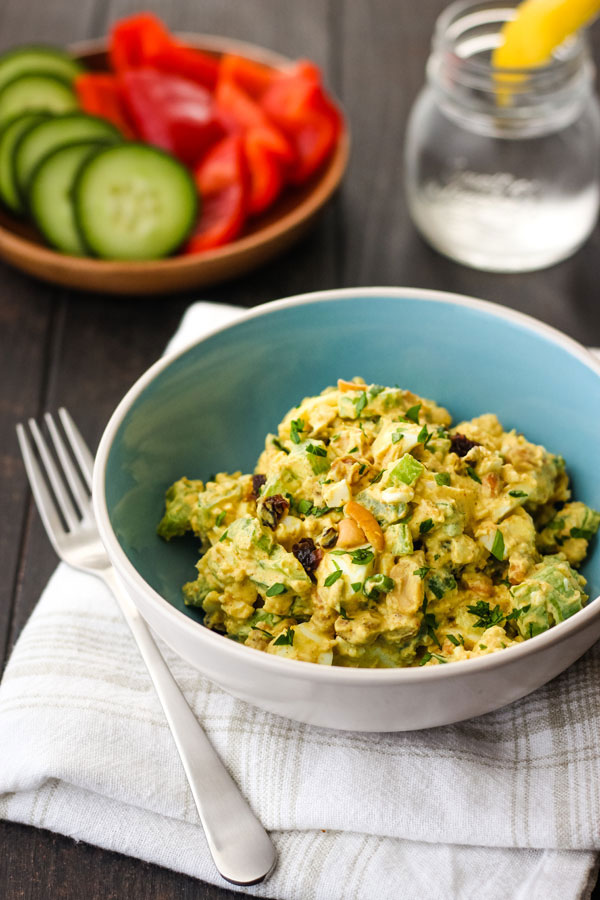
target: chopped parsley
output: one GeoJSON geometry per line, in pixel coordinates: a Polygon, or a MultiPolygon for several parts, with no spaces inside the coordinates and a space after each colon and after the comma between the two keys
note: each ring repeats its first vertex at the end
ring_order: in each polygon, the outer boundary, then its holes
{"type": "Polygon", "coordinates": [[[366,391],[363,390],[359,396],[353,399],[353,403],[356,413],[358,418],[362,412],[367,404],[367,396],[366,391]]]}
{"type": "Polygon", "coordinates": [[[358,593],[362,588],[362,583],[360,582],[356,582],[351,584],[352,589],[354,593],[358,593]]]}
{"type": "Polygon", "coordinates": [[[367,465],[363,463],[363,464],[360,465],[358,472],[359,475],[363,475],[367,468],[367,465]]]}
{"type": "Polygon", "coordinates": [[[422,444],[425,448],[431,439],[433,435],[433,432],[429,432],[425,423],[419,433],[417,437],[417,441],[422,444]]]}
{"type": "Polygon", "coordinates": [[[480,484],[482,483],[480,478],[473,467],[468,465],[467,464],[466,469],[467,473],[471,479],[480,484]]]}
{"type": "Polygon", "coordinates": [[[426,652],[422,657],[420,661],[419,662],[419,666],[423,666],[432,659],[432,654],[428,652],[426,652]]]}
{"type": "Polygon", "coordinates": [[[411,407],[404,413],[404,417],[409,420],[418,425],[419,413],[422,404],[418,404],[411,407]]]}
{"type": "Polygon", "coordinates": [[[446,486],[450,485],[451,481],[451,477],[449,473],[445,472],[435,473],[435,481],[437,485],[442,486],[446,486]]]}
{"type": "Polygon", "coordinates": [[[350,552],[351,559],[352,563],[360,565],[368,565],[374,558],[374,554],[372,550],[368,548],[359,548],[356,550],[350,552]]]}
{"type": "Polygon", "coordinates": [[[430,518],[429,518],[420,523],[419,527],[419,531],[421,534],[425,534],[432,530],[434,526],[434,521],[430,518]]]}
{"type": "Polygon", "coordinates": [[[320,446],[317,446],[309,442],[306,447],[306,452],[312,455],[323,457],[327,457],[327,452],[325,448],[320,446]]]}
{"type": "Polygon", "coordinates": [[[508,492],[510,496],[516,498],[525,498],[529,497],[527,493],[521,490],[511,490],[508,492]]]}
{"type": "Polygon", "coordinates": [[[299,418],[291,421],[290,432],[290,436],[292,441],[296,444],[300,443],[301,440],[299,432],[304,431],[305,427],[305,423],[303,419],[299,418]]]}
{"type": "Polygon", "coordinates": [[[358,446],[355,446],[348,451],[349,453],[353,453],[358,451],[358,446]]]}
{"type": "Polygon", "coordinates": [[[343,574],[341,569],[334,560],[334,564],[336,568],[334,572],[330,573],[326,578],[324,582],[324,586],[328,587],[332,586],[343,574]]]}
{"type": "Polygon", "coordinates": [[[480,642],[479,647],[479,648],[483,650],[487,649],[487,645],[481,644],[480,642]]]}
{"type": "Polygon", "coordinates": [[[402,431],[398,429],[398,430],[394,431],[391,436],[392,443],[398,443],[399,441],[403,439],[404,435],[402,431]]]}
{"type": "Polygon", "coordinates": [[[574,538],[581,538],[587,540],[591,540],[595,532],[577,527],[572,527],[570,530],[570,536],[574,538]]]}
{"type": "Polygon", "coordinates": [[[223,523],[225,519],[226,515],[226,511],[221,511],[216,518],[215,522],[216,526],[221,526],[223,523]]]}
{"type": "Polygon", "coordinates": [[[531,603],[527,605],[519,608],[512,609],[514,610],[506,616],[506,622],[513,620],[517,620],[520,616],[528,612],[531,607],[531,603]]]}
{"type": "Polygon", "coordinates": [[[266,592],[266,597],[271,597],[279,595],[287,592],[287,588],[285,584],[281,583],[275,583],[270,586],[266,592]]]}
{"type": "Polygon", "coordinates": [[[477,619],[473,626],[475,628],[480,628],[485,629],[499,624],[504,617],[499,605],[496,605],[492,611],[488,602],[479,600],[476,604],[467,607],[467,611],[477,619]]]}
{"type": "Polygon", "coordinates": [[[459,646],[464,645],[464,638],[460,634],[458,639],[454,634],[447,633],[446,638],[455,646],[459,646]]]}
{"type": "Polygon", "coordinates": [[[425,566],[415,569],[412,574],[417,576],[422,580],[424,579],[427,574],[430,570],[430,567],[426,566],[425,566]]]}
{"type": "Polygon", "coordinates": [[[272,439],[272,444],[278,449],[284,453],[289,455],[290,451],[282,445],[278,438],[273,437],[275,438],[272,439]]]}
{"type": "Polygon", "coordinates": [[[372,480],[371,478],[370,484],[375,484],[381,481],[382,478],[385,471],[386,470],[381,470],[372,480]]]}
{"type": "Polygon", "coordinates": [[[226,539],[228,535],[228,531],[226,530],[221,536],[219,539],[219,542],[223,542],[226,539]]]}
{"type": "Polygon", "coordinates": [[[264,635],[270,640],[272,639],[273,635],[269,632],[255,625],[254,624],[253,629],[260,632],[264,635]]]}
{"type": "Polygon", "coordinates": [[[346,611],[343,605],[340,604],[339,613],[341,618],[345,620],[349,620],[352,618],[351,617],[347,615],[346,611]]]}
{"type": "Polygon", "coordinates": [[[293,645],[294,633],[291,627],[288,627],[286,631],[281,633],[274,641],[274,646],[293,645]]]}
{"type": "Polygon", "coordinates": [[[491,549],[491,553],[494,557],[500,561],[502,561],[504,558],[505,547],[503,535],[499,528],[496,531],[491,549]]]}

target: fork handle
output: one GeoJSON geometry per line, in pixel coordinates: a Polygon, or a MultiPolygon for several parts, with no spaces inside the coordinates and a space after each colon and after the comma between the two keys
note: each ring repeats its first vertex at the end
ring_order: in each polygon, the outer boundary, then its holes
{"type": "Polygon", "coordinates": [[[115,596],[135,639],[158,695],[184,768],[215,865],[225,879],[235,884],[248,885],[262,881],[273,869],[276,859],[275,849],[267,833],[256,817],[213,748],[185,699],[139,611],[127,593],[114,568],[110,567],[99,574],[115,596]]]}

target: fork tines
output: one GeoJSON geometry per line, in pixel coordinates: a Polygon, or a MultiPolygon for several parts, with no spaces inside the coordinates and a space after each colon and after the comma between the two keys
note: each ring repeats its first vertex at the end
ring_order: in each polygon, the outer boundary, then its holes
{"type": "Polygon", "coordinates": [[[62,432],[50,414],[46,412],[44,419],[59,467],[37,422],[32,418],[27,421],[33,442],[22,424],[17,424],[17,435],[27,474],[36,503],[49,536],[54,545],[62,532],[74,531],[81,523],[92,518],[90,491],[93,459],[75,424],[65,409],[61,407],[59,414],[62,432]]]}

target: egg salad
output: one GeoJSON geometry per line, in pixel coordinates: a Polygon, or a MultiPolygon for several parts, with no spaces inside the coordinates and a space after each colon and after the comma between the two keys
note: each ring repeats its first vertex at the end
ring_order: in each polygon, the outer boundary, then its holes
{"type": "Polygon", "coordinates": [[[435,665],[487,655],[531,638],[574,614],[586,603],[585,580],[577,570],[600,523],[600,514],[581,502],[572,500],[564,460],[512,430],[506,432],[493,413],[454,425],[446,409],[405,389],[369,384],[356,377],[304,400],[286,415],[275,434],[269,434],[253,474],[221,473],[206,482],[183,477],[169,488],[158,534],[167,541],[191,530],[202,542],[197,578],[183,587],[186,604],[203,608],[205,625],[247,646],[279,656],[328,665],[378,668],[435,665]]]}

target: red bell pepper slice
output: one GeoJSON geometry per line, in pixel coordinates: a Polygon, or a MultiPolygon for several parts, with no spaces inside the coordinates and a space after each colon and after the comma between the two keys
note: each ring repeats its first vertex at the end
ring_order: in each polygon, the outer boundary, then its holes
{"type": "Polygon", "coordinates": [[[238,236],[243,227],[246,217],[246,202],[248,191],[248,172],[242,137],[238,135],[232,135],[223,139],[210,150],[196,169],[194,174],[201,198],[201,212],[196,229],[185,248],[186,253],[196,253],[223,245],[238,236]]]}
{"type": "Polygon", "coordinates": [[[241,88],[253,99],[259,99],[277,75],[277,70],[255,61],[233,54],[225,54],[220,58],[219,71],[219,79],[231,81],[241,88]]]}
{"type": "Polygon", "coordinates": [[[284,184],[285,163],[278,151],[278,146],[272,142],[273,129],[258,126],[247,131],[244,136],[244,143],[249,170],[250,186],[248,201],[248,214],[253,215],[260,214],[273,202],[280,193],[284,184]]]}
{"type": "Polygon", "coordinates": [[[75,88],[81,109],[86,113],[104,118],[114,124],[126,138],[135,138],[136,134],[125,107],[117,78],[111,74],[105,73],[85,72],[75,78],[75,88]]]}
{"type": "Polygon", "coordinates": [[[148,57],[158,52],[171,41],[171,34],[161,20],[153,14],[148,12],[144,12],[118,20],[111,28],[109,43],[109,55],[112,68],[118,73],[131,68],[136,68],[146,65],[148,57]]]}
{"type": "Polygon", "coordinates": [[[171,41],[146,55],[145,64],[170,74],[180,75],[211,90],[215,88],[217,82],[219,70],[219,62],[217,58],[201,51],[186,46],[172,39],[171,41]]]}
{"type": "Polygon", "coordinates": [[[215,100],[219,116],[229,131],[233,133],[245,133],[250,130],[260,129],[263,143],[267,144],[274,155],[286,166],[296,161],[296,155],[292,144],[282,131],[273,123],[258,103],[253,100],[245,91],[229,78],[220,77],[215,94],[215,100]]]}
{"type": "Polygon", "coordinates": [[[333,150],[341,129],[341,115],[333,103],[329,100],[317,79],[318,71],[312,64],[302,63],[280,76],[267,90],[261,100],[261,106],[291,142],[297,154],[297,160],[287,176],[292,183],[303,183],[320,168],[333,150]]]}
{"type": "Polygon", "coordinates": [[[178,76],[159,72],[151,68],[140,68],[122,72],[119,79],[127,109],[141,138],[146,141],[172,153],[186,164],[193,165],[203,156],[205,152],[225,134],[225,129],[216,115],[211,94],[204,88],[178,76]]]}

